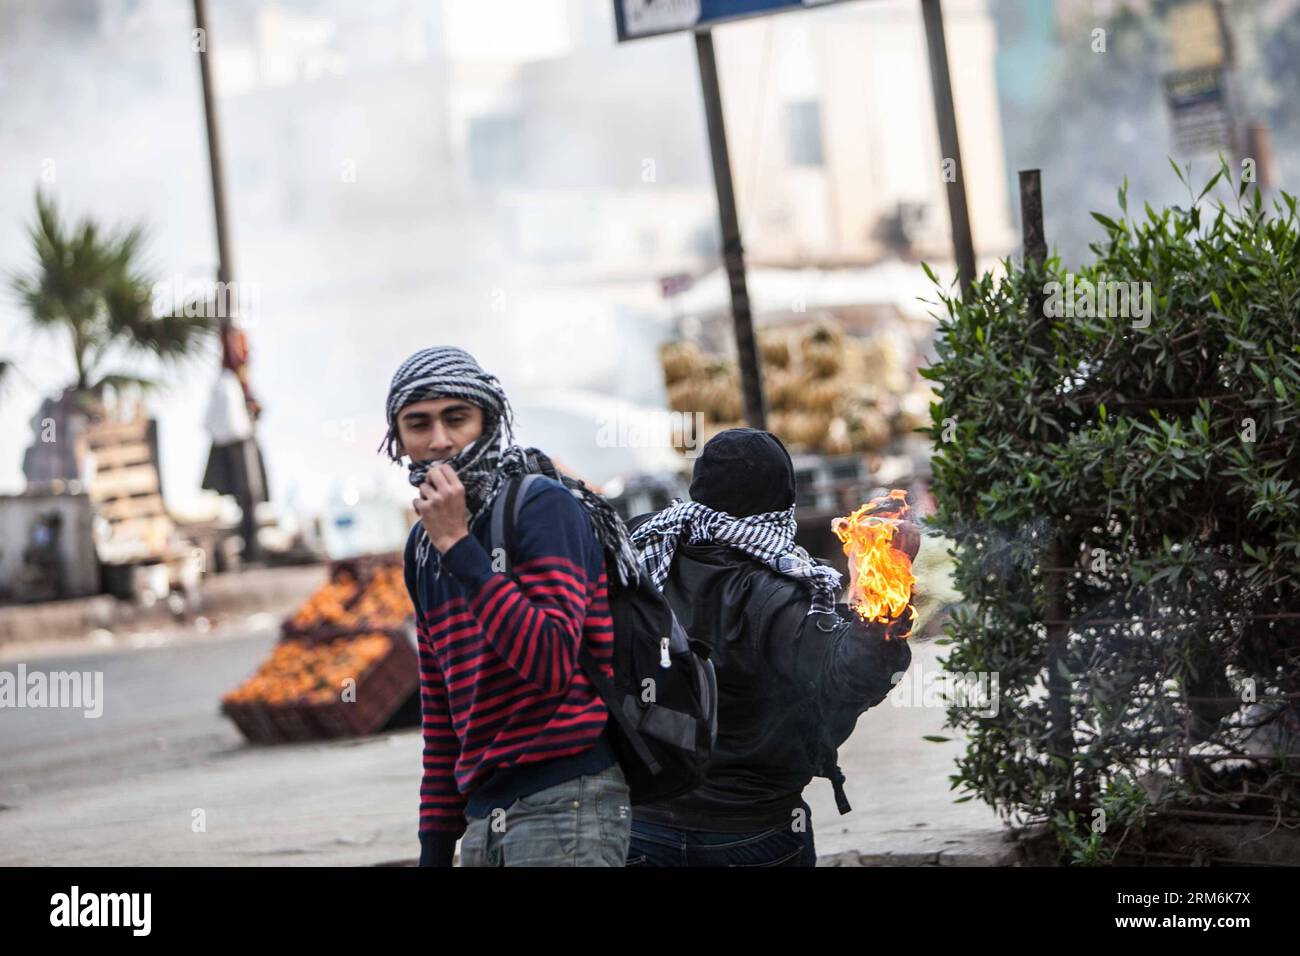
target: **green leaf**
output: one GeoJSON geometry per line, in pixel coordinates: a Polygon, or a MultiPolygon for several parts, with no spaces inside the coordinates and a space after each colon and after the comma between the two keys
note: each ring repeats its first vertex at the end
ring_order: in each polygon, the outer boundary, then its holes
{"type": "Polygon", "coordinates": [[[1195,199],[1198,203],[1223,177],[1226,167],[1221,167],[1209,180],[1195,199]]]}
{"type": "Polygon", "coordinates": [[[1098,212],[1092,212],[1091,216],[1110,231],[1123,231],[1123,227],[1110,218],[1098,212]]]}
{"type": "Polygon", "coordinates": [[[1172,157],[1167,157],[1170,165],[1179,179],[1184,185],[1188,185],[1187,180],[1182,170],[1172,157]]]}

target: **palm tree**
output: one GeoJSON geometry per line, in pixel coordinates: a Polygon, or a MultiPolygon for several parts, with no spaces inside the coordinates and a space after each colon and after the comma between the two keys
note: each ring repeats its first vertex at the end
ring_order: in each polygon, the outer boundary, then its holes
{"type": "Polygon", "coordinates": [[[137,386],[146,391],[160,384],[154,380],[121,371],[105,371],[104,363],[111,350],[153,355],[168,364],[197,353],[216,324],[205,308],[200,315],[185,315],[194,309],[175,308],[171,313],[155,317],[152,305],[152,281],[139,269],[138,260],[146,238],[143,227],[135,226],[114,234],[105,234],[94,221],[85,218],[73,228],[62,223],[52,200],[37,191],[37,221],[29,228],[38,266],[29,274],[13,274],[11,284],[38,329],[69,333],[77,377],[71,388],[80,399],[100,400],[106,387],[137,386]]]}

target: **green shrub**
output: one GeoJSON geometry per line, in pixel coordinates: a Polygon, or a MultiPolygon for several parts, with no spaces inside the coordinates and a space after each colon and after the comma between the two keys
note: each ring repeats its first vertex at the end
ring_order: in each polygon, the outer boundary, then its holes
{"type": "Polygon", "coordinates": [[[1228,204],[1204,199],[1214,186],[1232,186],[1225,166],[1189,204],[1130,217],[1123,188],[1117,218],[1094,214],[1106,232],[1073,280],[1079,308],[1069,318],[1048,283],[1071,281],[1060,261],[1004,263],[1005,276],[980,278],[965,299],[944,293],[936,362],[924,372],[941,394],[932,411],[935,523],[956,542],[956,582],[967,602],[948,625],[948,671],[997,673],[1001,703],[994,717],[951,705],[947,722],[970,738],[952,786],[993,806],[1010,821],[1054,823],[1066,859],[1101,863],[1149,815],[1180,809],[1295,815],[1300,806],[1300,769],[1283,731],[1296,728],[1300,683],[1300,237],[1293,196],[1267,205],[1243,183],[1228,204]],[[1128,315],[1111,314],[1118,297],[1087,313],[1084,282],[1150,283],[1149,314],[1130,302],[1128,315]],[[1109,806],[1111,818],[1096,837],[1095,810],[1109,806]]]}

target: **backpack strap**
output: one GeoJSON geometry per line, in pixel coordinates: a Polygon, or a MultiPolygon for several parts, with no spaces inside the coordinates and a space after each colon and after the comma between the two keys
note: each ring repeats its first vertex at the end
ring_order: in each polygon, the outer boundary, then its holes
{"type": "MultiPolygon", "coordinates": [[[[581,646],[578,655],[578,661],[584,673],[595,688],[602,701],[632,747],[637,756],[653,776],[658,776],[663,769],[650,751],[631,716],[617,703],[619,696],[617,691],[595,661],[586,647],[581,646]]],[[[635,704],[632,705],[635,713],[635,704]]]]}
{"type": "MultiPolygon", "coordinates": [[[[491,515],[490,539],[494,549],[501,548],[505,563],[505,572],[513,577],[513,563],[512,554],[515,546],[517,522],[530,485],[543,476],[534,472],[510,478],[494,500],[491,515]]],[[[614,720],[642,763],[657,777],[662,768],[642,738],[633,720],[618,703],[619,694],[591,655],[589,650],[580,640],[577,660],[584,674],[592,684],[614,720]]]]}
{"type": "Polygon", "coordinates": [[[831,781],[838,811],[841,816],[851,812],[852,808],[848,800],[844,789],[845,777],[837,763],[837,752],[835,757],[829,759],[820,775],[826,777],[831,781]]]}
{"type": "Polygon", "coordinates": [[[509,477],[493,501],[490,518],[490,542],[494,550],[499,549],[505,561],[505,573],[513,576],[513,553],[516,537],[516,525],[530,486],[542,475],[534,473],[509,477]]]}

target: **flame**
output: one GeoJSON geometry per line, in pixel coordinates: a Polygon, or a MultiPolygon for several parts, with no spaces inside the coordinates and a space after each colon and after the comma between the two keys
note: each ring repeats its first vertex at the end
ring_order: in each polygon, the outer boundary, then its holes
{"type": "Polygon", "coordinates": [[[911,622],[910,602],[915,581],[908,554],[891,546],[897,528],[910,512],[905,491],[896,488],[887,495],[877,498],[860,507],[847,517],[836,518],[833,529],[850,561],[856,563],[858,576],[856,592],[850,594],[850,605],[862,619],[869,622],[892,623],[906,612],[911,622]]]}

